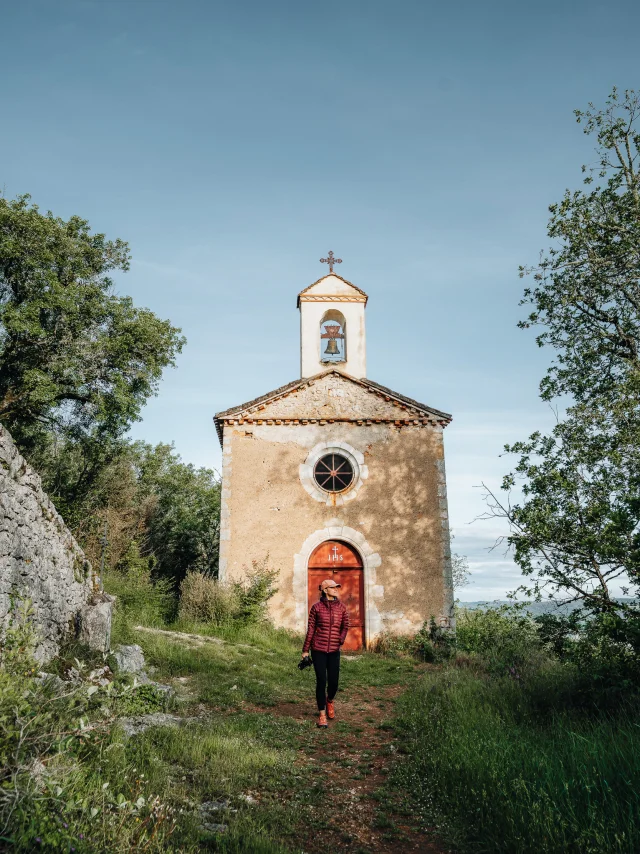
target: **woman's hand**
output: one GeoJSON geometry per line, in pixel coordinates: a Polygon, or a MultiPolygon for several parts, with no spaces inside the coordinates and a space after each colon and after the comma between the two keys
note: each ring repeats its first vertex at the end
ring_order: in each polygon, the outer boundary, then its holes
{"type": "Polygon", "coordinates": [[[303,652],[301,656],[301,660],[309,657],[309,652],[303,652]]]}

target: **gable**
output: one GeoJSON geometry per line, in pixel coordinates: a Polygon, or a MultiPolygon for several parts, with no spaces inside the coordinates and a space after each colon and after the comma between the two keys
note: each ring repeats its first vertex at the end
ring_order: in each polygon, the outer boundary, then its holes
{"type": "Polygon", "coordinates": [[[333,273],[323,277],[300,292],[298,296],[298,308],[301,301],[332,301],[337,302],[344,301],[367,302],[368,298],[367,294],[359,288],[339,275],[333,273]]]}
{"type": "Polygon", "coordinates": [[[223,423],[265,422],[294,423],[345,421],[358,423],[377,422],[392,422],[398,424],[439,424],[443,426],[450,422],[452,416],[426,406],[366,379],[356,379],[333,369],[307,379],[296,381],[248,403],[217,414],[215,420],[220,438],[223,423]]]}
{"type": "Polygon", "coordinates": [[[387,420],[398,418],[398,409],[391,403],[376,394],[369,393],[366,389],[337,373],[330,372],[307,385],[266,405],[260,411],[260,416],[270,419],[283,418],[304,419],[337,419],[344,420],[380,418],[387,420]]]}

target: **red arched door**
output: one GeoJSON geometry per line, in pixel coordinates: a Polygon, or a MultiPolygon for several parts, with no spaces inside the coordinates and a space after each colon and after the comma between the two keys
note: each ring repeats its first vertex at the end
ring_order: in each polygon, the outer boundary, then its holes
{"type": "Polygon", "coordinates": [[[309,559],[308,570],[308,608],[320,598],[319,586],[325,578],[332,578],[342,586],[338,596],[348,610],[350,621],[350,628],[342,650],[349,651],[360,650],[364,645],[365,634],[364,613],[364,580],[362,559],[355,550],[346,544],[337,540],[326,541],[316,548],[309,559]]]}

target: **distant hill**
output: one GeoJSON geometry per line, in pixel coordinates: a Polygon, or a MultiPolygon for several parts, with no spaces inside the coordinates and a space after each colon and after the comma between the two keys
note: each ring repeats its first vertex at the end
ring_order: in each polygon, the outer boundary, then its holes
{"type": "MultiPolygon", "coordinates": [[[[547,613],[552,613],[567,614],[581,607],[583,603],[572,601],[564,601],[546,600],[538,602],[518,602],[519,605],[524,605],[524,611],[534,616],[547,613]]],[[[479,609],[483,609],[505,605],[512,605],[517,604],[510,600],[495,600],[491,601],[457,602],[458,607],[471,610],[479,609]]],[[[632,604],[635,600],[631,597],[619,597],[616,601],[628,604],[632,604]]]]}

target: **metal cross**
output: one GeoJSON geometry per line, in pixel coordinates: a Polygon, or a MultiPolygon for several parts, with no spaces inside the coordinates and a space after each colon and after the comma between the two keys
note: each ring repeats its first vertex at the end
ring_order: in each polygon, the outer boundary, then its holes
{"type": "Polygon", "coordinates": [[[329,250],[327,258],[320,259],[320,262],[329,264],[330,273],[333,273],[333,269],[334,265],[342,263],[342,259],[335,258],[332,250],[329,250]]]}

